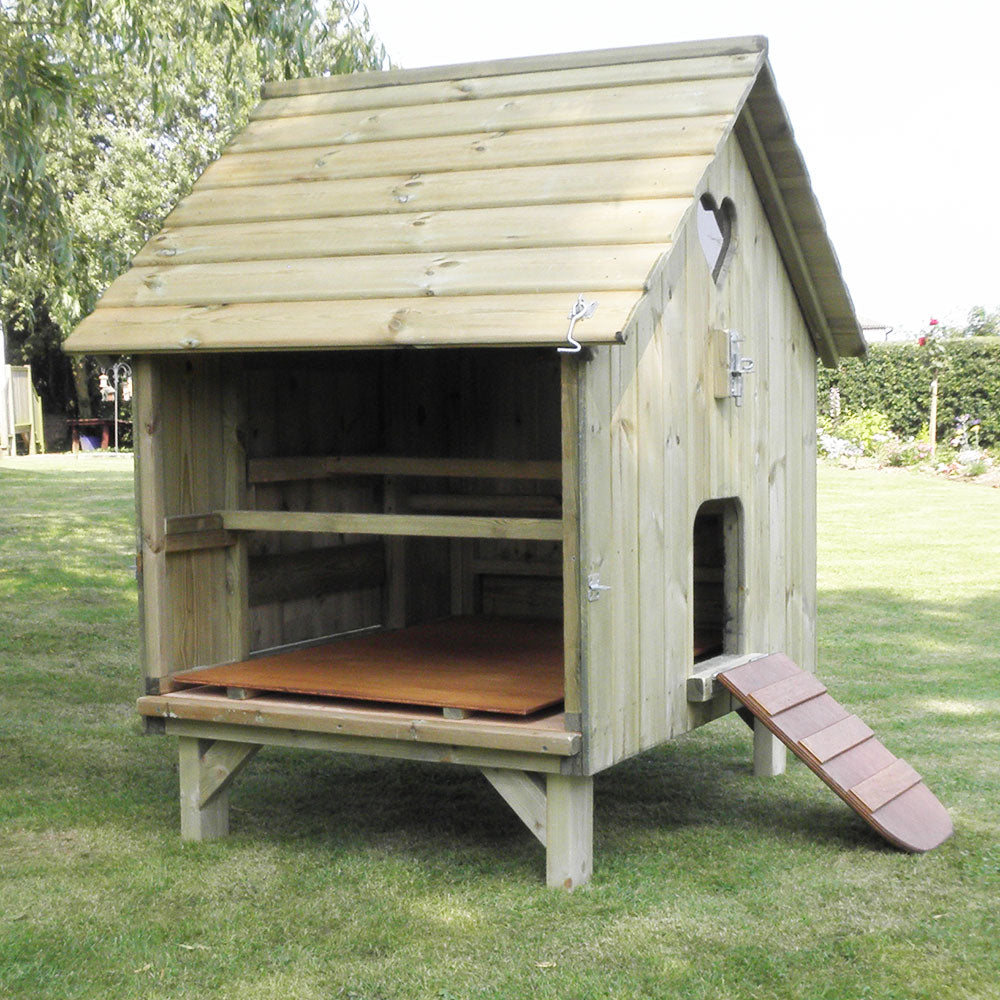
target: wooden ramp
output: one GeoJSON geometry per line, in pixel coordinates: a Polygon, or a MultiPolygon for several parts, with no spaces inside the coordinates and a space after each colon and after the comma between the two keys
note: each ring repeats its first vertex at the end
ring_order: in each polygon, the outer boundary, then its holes
{"type": "Polygon", "coordinates": [[[940,845],[954,830],[948,813],[911,766],[888,751],[861,719],[849,713],[833,699],[819,680],[804,671],[783,654],[776,653],[717,674],[719,682],[868,823],[892,844],[909,851],[922,852],[940,845]]]}

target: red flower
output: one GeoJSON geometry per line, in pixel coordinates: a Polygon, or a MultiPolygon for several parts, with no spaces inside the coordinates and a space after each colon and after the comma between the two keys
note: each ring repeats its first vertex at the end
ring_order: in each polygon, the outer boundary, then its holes
{"type": "Polygon", "coordinates": [[[931,318],[929,322],[929,326],[934,326],[938,325],[939,321],[935,318],[931,318]]]}
{"type": "Polygon", "coordinates": [[[927,337],[925,336],[920,336],[918,342],[920,347],[921,346],[925,346],[927,342],[927,337]]]}

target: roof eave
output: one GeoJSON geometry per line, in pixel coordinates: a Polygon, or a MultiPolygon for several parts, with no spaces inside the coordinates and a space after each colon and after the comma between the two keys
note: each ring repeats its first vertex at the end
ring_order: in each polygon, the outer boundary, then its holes
{"type": "Polygon", "coordinates": [[[769,63],[764,58],[756,79],[737,115],[735,130],[752,174],[817,351],[826,367],[836,367],[841,356],[864,356],[866,345],[856,313],[798,146],[784,105],[779,96],[769,63]],[[809,241],[808,253],[802,245],[805,235],[809,241]],[[794,201],[784,192],[795,191],[794,201]]]}

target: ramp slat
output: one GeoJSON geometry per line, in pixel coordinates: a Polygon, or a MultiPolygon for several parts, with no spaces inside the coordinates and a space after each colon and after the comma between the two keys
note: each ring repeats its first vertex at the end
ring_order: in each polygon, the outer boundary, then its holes
{"type": "Polygon", "coordinates": [[[873,738],[826,762],[823,768],[828,776],[837,784],[845,788],[853,787],[888,766],[896,758],[877,739],[873,738]]]}
{"type": "Polygon", "coordinates": [[[745,693],[749,694],[784,679],[803,672],[790,658],[779,653],[751,661],[727,671],[727,675],[732,683],[745,693]]]}
{"type": "Polygon", "coordinates": [[[876,738],[868,726],[837,703],[817,679],[796,666],[786,655],[777,653],[718,674],[717,680],[882,836],[895,845],[909,851],[923,852],[937,846],[951,835],[953,828],[947,811],[924,784],[920,775],[906,762],[895,757],[876,738]]]}
{"type": "Polygon", "coordinates": [[[870,810],[874,812],[917,784],[922,780],[919,774],[904,760],[896,759],[888,766],[874,775],[850,789],[848,793],[870,810]]]}
{"type": "Polygon", "coordinates": [[[752,700],[770,715],[775,715],[826,693],[826,688],[812,675],[799,671],[797,675],[792,676],[752,693],[752,700]]]}
{"type": "Polygon", "coordinates": [[[850,714],[827,693],[810,700],[779,714],[776,718],[781,728],[791,739],[799,741],[845,718],[850,714]]]}
{"type": "Polygon", "coordinates": [[[858,716],[852,715],[800,741],[805,749],[812,754],[818,763],[822,764],[867,740],[875,734],[858,716]]]}

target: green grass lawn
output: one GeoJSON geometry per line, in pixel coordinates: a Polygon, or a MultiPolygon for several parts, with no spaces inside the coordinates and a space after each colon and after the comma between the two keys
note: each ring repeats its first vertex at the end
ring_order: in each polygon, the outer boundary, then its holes
{"type": "Polygon", "coordinates": [[[899,473],[820,468],[820,673],[836,697],[871,724],[889,748],[915,765],[953,814],[956,836],[929,856],[909,856],[888,848],[800,764],[774,781],[751,778],[749,731],[731,717],[597,778],[594,881],[572,896],[544,889],[544,852],[481,777],[463,769],[275,750],[263,751],[233,787],[233,836],[219,843],[179,843],[174,740],[142,736],[132,703],[139,690],[130,467],[126,459],[89,456],[0,463],[0,998],[365,998],[809,998],[1000,998],[1000,491],[899,473]]]}

